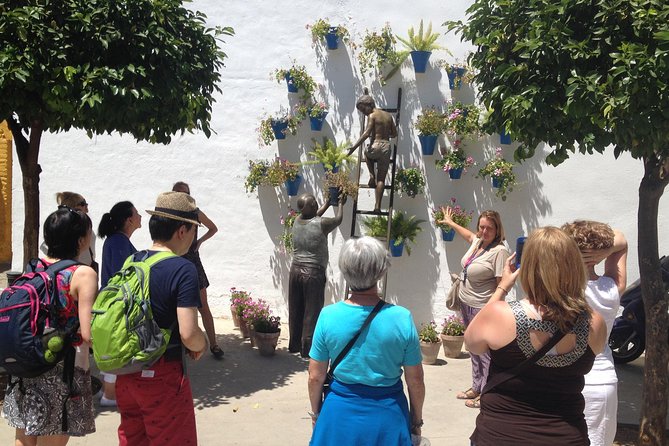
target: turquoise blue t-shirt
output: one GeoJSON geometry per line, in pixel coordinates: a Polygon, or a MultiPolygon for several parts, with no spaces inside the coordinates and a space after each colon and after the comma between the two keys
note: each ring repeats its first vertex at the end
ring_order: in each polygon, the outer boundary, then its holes
{"type": "MultiPolygon", "coordinates": [[[[348,384],[361,384],[378,387],[394,385],[402,375],[402,366],[412,366],[420,364],[422,360],[417,331],[409,311],[403,307],[386,304],[357,340],[355,344],[335,370],[334,375],[338,381],[348,384]]],[[[374,307],[370,306],[353,306],[342,301],[324,308],[321,312],[315,328],[310,355],[312,359],[322,362],[333,361],[358,331],[374,307]]]]}

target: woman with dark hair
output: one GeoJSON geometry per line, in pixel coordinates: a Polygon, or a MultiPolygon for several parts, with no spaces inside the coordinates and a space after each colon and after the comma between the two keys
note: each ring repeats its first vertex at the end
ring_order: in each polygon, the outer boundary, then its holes
{"type": "MultiPolygon", "coordinates": [[[[91,310],[97,291],[97,275],[91,267],[84,265],[75,265],[58,272],[56,284],[61,311],[61,328],[66,330],[79,325],[79,330],[73,344],[76,351],[72,394],[63,379],[64,366],[62,362],[44,374],[34,378],[12,379],[8,386],[2,411],[9,424],[16,428],[15,445],[22,446],[45,444],[61,446],[67,444],[70,436],[82,436],[95,431],[89,364],[91,310]],[[67,430],[63,430],[63,419],[67,419],[67,430]]],[[[57,211],[48,216],[43,226],[44,237],[47,247],[47,255],[39,260],[38,265],[45,267],[64,259],[76,259],[82,250],[88,249],[92,235],[92,225],[87,215],[67,207],[60,207],[57,211]]]]}
{"type": "MultiPolygon", "coordinates": [[[[505,239],[504,231],[500,216],[496,211],[488,210],[482,212],[478,219],[476,233],[455,223],[452,218],[453,212],[452,207],[442,208],[444,218],[439,223],[447,224],[471,246],[462,258],[461,263],[463,270],[460,276],[459,297],[462,315],[466,327],[487,303],[493,294],[501,279],[504,264],[510,254],[504,243],[505,239]]],[[[465,400],[466,407],[475,408],[480,408],[480,394],[486,383],[490,361],[490,356],[486,352],[480,355],[470,352],[472,367],[472,384],[470,388],[459,393],[456,397],[465,400]]]]}
{"type": "Polygon", "coordinates": [[[475,354],[490,353],[491,359],[488,382],[481,399],[481,411],[476,420],[476,429],[470,438],[474,446],[526,444],[530,445],[579,446],[589,444],[587,427],[584,416],[584,399],[582,393],[585,375],[592,367],[595,356],[603,350],[606,343],[606,326],[602,317],[588,306],[585,296],[587,276],[577,244],[559,228],[545,227],[533,231],[525,242],[520,270],[515,269],[515,254],[507,260],[501,280],[490,300],[471,322],[465,333],[465,343],[468,350],[475,354]],[[523,300],[507,302],[503,299],[518,276],[526,296],[523,300]],[[540,357],[534,357],[545,346],[548,351],[540,357]],[[531,360],[521,369],[514,369],[527,360],[531,360]]]}
{"type": "Polygon", "coordinates": [[[418,335],[411,313],[406,308],[382,302],[378,295],[377,282],[391,265],[387,247],[373,237],[363,237],[349,240],[344,244],[339,259],[339,267],[352,291],[346,300],[326,307],[322,310],[317,322],[310,353],[308,392],[312,410],[310,414],[314,428],[310,446],[370,445],[410,446],[412,442],[411,434],[420,435],[423,423],[422,414],[425,390],[418,335]],[[327,397],[322,402],[323,386],[329,366],[340,354],[358,332],[362,333],[350,350],[337,365],[333,373],[334,377],[327,397]],[[380,306],[376,317],[360,332],[361,328],[370,314],[380,306]],[[401,378],[404,372],[409,399],[406,399],[401,378]]]}
{"type": "MultiPolygon", "coordinates": [[[[104,243],[101,264],[101,288],[105,287],[112,276],[121,269],[127,257],[138,251],[129,240],[132,235],[141,225],[141,216],[130,201],[123,201],[115,204],[108,213],[103,215],[98,228],[98,237],[106,239],[104,243]]],[[[100,400],[101,405],[107,407],[116,407],[116,394],[115,389],[116,375],[101,372],[103,379],[103,393],[100,400]]]]}
{"type": "MultiPolygon", "coordinates": [[[[198,238],[197,227],[195,237],[189,250],[183,257],[194,263],[198,272],[198,278],[200,289],[201,306],[199,310],[209,343],[211,353],[215,359],[222,359],[224,355],[223,350],[219,347],[217,343],[213,319],[207,298],[207,289],[209,285],[208,279],[200,258],[199,251],[201,245],[215,234],[218,230],[217,226],[207,216],[201,209],[198,209],[198,218],[201,224],[207,228],[207,232],[198,238]]],[[[174,184],[172,190],[175,192],[182,192],[190,195],[190,189],[187,183],[180,181],[174,184]]]]}
{"type": "Polygon", "coordinates": [[[106,286],[110,277],[120,270],[127,257],[138,251],[130,242],[130,238],[135,231],[141,227],[141,216],[130,201],[123,201],[115,204],[110,211],[103,215],[98,228],[98,237],[103,239],[106,238],[103,248],[101,271],[101,287],[106,286]]]}

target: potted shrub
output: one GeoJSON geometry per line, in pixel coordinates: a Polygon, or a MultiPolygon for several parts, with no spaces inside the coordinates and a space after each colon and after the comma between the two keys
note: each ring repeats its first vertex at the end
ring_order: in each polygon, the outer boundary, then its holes
{"type": "Polygon", "coordinates": [[[282,158],[277,157],[269,166],[267,173],[269,184],[276,186],[283,184],[285,184],[289,196],[296,196],[298,192],[302,179],[301,175],[299,175],[299,163],[294,163],[282,158]]]}
{"type": "Polygon", "coordinates": [[[418,194],[424,193],[425,184],[426,184],[424,176],[419,168],[413,167],[407,168],[399,169],[396,175],[395,191],[398,191],[402,195],[408,195],[409,197],[414,198],[418,194]]]}
{"type": "Polygon", "coordinates": [[[478,138],[481,133],[479,122],[479,118],[480,112],[479,108],[474,105],[465,105],[460,102],[456,102],[449,105],[446,114],[444,122],[444,126],[447,134],[453,138],[462,140],[468,137],[474,139],[478,138]]]}
{"type": "MultiPolygon", "coordinates": [[[[453,213],[452,218],[455,223],[465,228],[469,226],[473,216],[473,211],[467,211],[455,202],[456,200],[453,196],[447,206],[451,207],[453,213]]],[[[442,235],[442,239],[445,241],[453,241],[455,234],[455,230],[448,225],[441,222],[444,220],[444,214],[443,210],[444,206],[440,206],[439,208],[433,210],[432,214],[435,225],[441,229],[442,235]]]]}
{"type": "Polygon", "coordinates": [[[294,224],[296,218],[300,215],[299,211],[298,211],[290,207],[286,216],[281,216],[280,221],[283,227],[283,232],[280,238],[280,244],[282,249],[285,253],[292,254],[293,250],[292,228],[294,224]]]}
{"type": "Polygon", "coordinates": [[[344,169],[341,169],[336,172],[328,171],[325,176],[324,186],[327,188],[327,198],[331,206],[337,206],[340,200],[340,196],[343,194],[344,198],[349,197],[356,198],[358,191],[358,185],[350,179],[348,172],[344,169]]]}
{"type": "Polygon", "coordinates": [[[445,356],[451,358],[456,358],[460,356],[464,340],[465,327],[462,318],[455,314],[445,317],[440,336],[445,356]]]}
{"type": "Polygon", "coordinates": [[[360,71],[364,79],[369,74],[376,74],[380,79],[382,85],[396,73],[408,55],[408,52],[397,52],[395,48],[396,46],[396,39],[389,25],[387,23],[380,32],[366,32],[361,45],[361,49],[358,56],[360,71]],[[385,67],[389,67],[387,75],[382,74],[385,67]]]}
{"type": "Polygon", "coordinates": [[[452,149],[443,154],[442,159],[436,160],[435,164],[439,170],[440,169],[448,173],[451,179],[460,179],[462,174],[466,169],[475,165],[473,157],[467,155],[462,148],[460,140],[456,140],[452,149]]]}
{"type": "Polygon", "coordinates": [[[460,90],[462,83],[470,83],[473,79],[473,70],[466,64],[458,62],[448,63],[442,60],[438,64],[446,71],[449,81],[449,86],[450,90],[460,90]]]}
{"type": "Polygon", "coordinates": [[[312,140],[314,144],[312,151],[307,154],[310,158],[311,156],[315,160],[308,163],[321,163],[326,171],[336,172],[347,163],[355,161],[355,156],[347,154],[346,148],[351,145],[347,142],[337,145],[336,145],[334,141],[324,136],[322,144],[313,138],[312,140]]]}
{"type": "MultiPolygon", "coordinates": [[[[415,237],[423,230],[420,226],[426,220],[418,219],[414,216],[408,216],[402,211],[395,211],[392,218],[390,232],[390,238],[389,245],[392,257],[401,257],[405,246],[409,256],[411,252],[411,244],[415,243],[415,237]]],[[[385,237],[387,229],[387,216],[366,217],[362,222],[363,226],[368,230],[367,235],[375,237],[385,237]]]]}
{"type": "Polygon", "coordinates": [[[251,161],[250,159],[249,164],[249,173],[245,181],[245,189],[247,193],[253,193],[259,186],[270,185],[268,175],[268,171],[271,163],[267,160],[251,161]]]}
{"type": "Polygon", "coordinates": [[[240,321],[243,316],[243,312],[247,304],[251,301],[251,297],[249,293],[243,290],[239,290],[234,287],[230,289],[230,306],[234,327],[240,327],[240,321]]]}
{"type": "Polygon", "coordinates": [[[325,117],[327,116],[329,109],[327,104],[320,100],[319,102],[307,103],[302,102],[296,106],[296,115],[301,119],[308,117],[310,121],[310,127],[312,131],[321,131],[325,117]]]}
{"type": "Polygon", "coordinates": [[[513,187],[517,184],[516,177],[513,171],[513,163],[505,160],[502,156],[502,149],[498,147],[494,158],[487,162],[485,166],[479,170],[478,177],[483,178],[489,175],[492,179],[493,187],[497,188],[496,195],[504,201],[506,198],[507,193],[513,191],[513,187]]]}
{"type": "Polygon", "coordinates": [[[316,84],[312,77],[308,74],[304,65],[296,65],[296,61],[293,61],[293,65],[287,69],[277,69],[271,74],[279,83],[285,80],[287,84],[288,91],[292,93],[297,93],[301,88],[303,91],[302,98],[306,100],[311,97],[311,96],[316,89],[316,84]]]}
{"type": "Polygon", "coordinates": [[[414,126],[419,134],[419,139],[421,146],[422,155],[433,155],[438,136],[442,133],[444,126],[444,114],[434,108],[428,108],[423,110],[423,114],[419,115],[414,126]]]}
{"type": "Polygon", "coordinates": [[[252,338],[252,345],[258,348],[260,354],[264,356],[270,356],[274,355],[280,333],[280,318],[273,315],[268,304],[263,299],[259,299],[246,309],[246,319],[251,328],[252,338]]]}
{"type": "Polygon", "coordinates": [[[288,131],[294,136],[297,132],[297,128],[301,120],[297,115],[293,114],[287,109],[281,107],[279,111],[273,114],[269,115],[262,119],[257,130],[259,137],[259,145],[264,145],[266,146],[272,143],[272,141],[285,139],[288,131]]]}
{"type": "Polygon", "coordinates": [[[415,73],[425,73],[427,64],[432,51],[438,49],[446,49],[436,44],[436,41],[441,34],[432,32],[432,26],[431,21],[424,33],[423,20],[421,20],[419,26],[418,33],[415,33],[413,26],[408,29],[408,38],[397,37],[397,39],[405,45],[410,52],[414,65],[415,73]]]}
{"type": "Polygon", "coordinates": [[[420,330],[418,332],[423,364],[435,364],[437,359],[440,345],[440,340],[436,328],[436,323],[432,321],[430,322],[421,324],[420,330]]]}
{"type": "Polygon", "coordinates": [[[318,19],[313,25],[307,25],[306,27],[311,30],[311,33],[313,42],[319,42],[326,41],[327,50],[337,50],[339,41],[346,43],[351,39],[348,31],[343,25],[332,26],[328,19],[318,19]]]}

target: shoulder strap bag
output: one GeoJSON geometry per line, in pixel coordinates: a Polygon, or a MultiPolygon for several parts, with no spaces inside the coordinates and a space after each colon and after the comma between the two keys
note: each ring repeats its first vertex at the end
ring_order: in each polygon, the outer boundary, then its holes
{"type": "Polygon", "coordinates": [[[326,397],[330,389],[330,384],[334,378],[333,374],[335,369],[348,353],[364,330],[371,322],[381,309],[387,302],[380,300],[373,309],[364,322],[360,329],[352,339],[348,343],[333,362],[331,364],[326,376],[326,379],[323,385],[323,400],[326,397]]]}
{"type": "Polygon", "coordinates": [[[532,356],[509,370],[497,374],[492,377],[492,379],[488,380],[481,394],[483,395],[491,390],[495,387],[518,375],[526,369],[532,364],[536,363],[539,360],[565,336],[565,333],[558,330],[545,345],[532,356]]]}

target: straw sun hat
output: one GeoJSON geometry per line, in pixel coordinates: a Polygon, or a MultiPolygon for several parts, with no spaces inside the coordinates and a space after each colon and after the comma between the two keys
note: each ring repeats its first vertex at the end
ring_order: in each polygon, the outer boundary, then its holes
{"type": "Polygon", "coordinates": [[[195,200],[189,195],[185,193],[172,191],[161,193],[157,198],[154,210],[146,210],[147,214],[154,215],[191,223],[196,225],[200,225],[198,218],[198,209],[195,200]]]}

